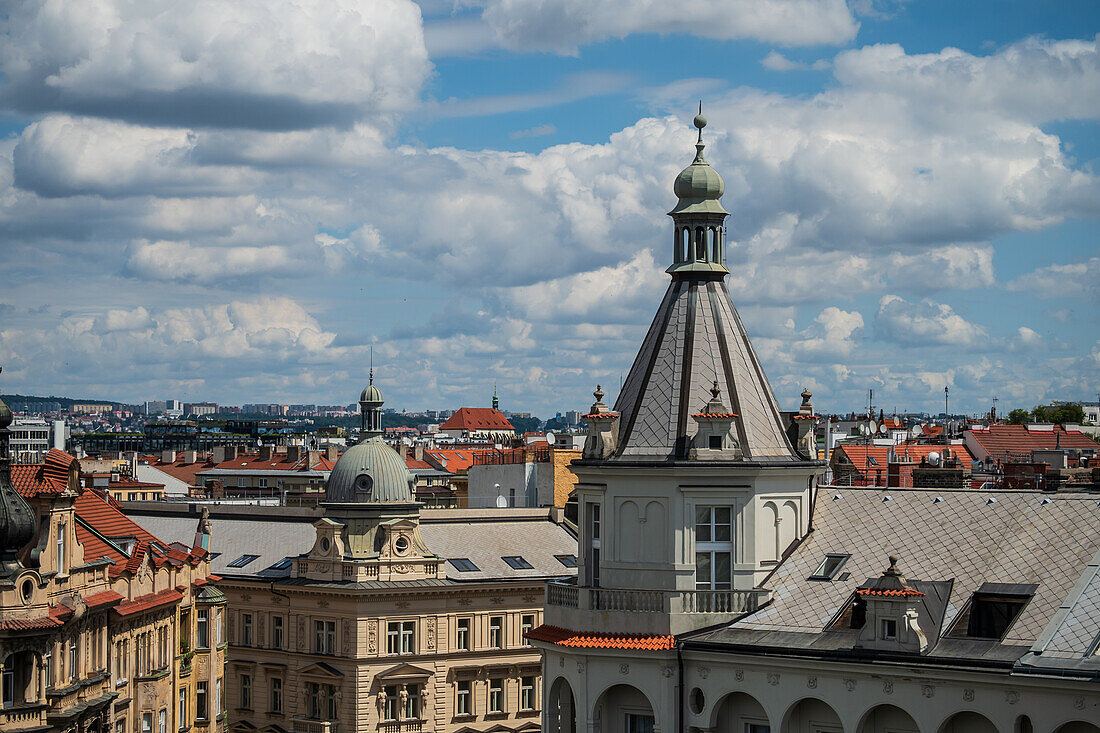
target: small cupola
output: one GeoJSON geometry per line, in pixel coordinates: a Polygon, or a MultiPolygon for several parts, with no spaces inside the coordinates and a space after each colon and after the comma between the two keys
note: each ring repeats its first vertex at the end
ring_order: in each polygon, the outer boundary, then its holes
{"type": "Polygon", "coordinates": [[[898,567],[898,557],[892,554],[889,558],[889,566],[880,577],[857,589],[855,603],[860,613],[865,614],[865,620],[855,646],[885,651],[917,653],[925,653],[929,643],[926,635],[920,626],[918,608],[926,594],[911,586],[898,567]]]}
{"type": "Polygon", "coordinates": [[[713,272],[719,277],[729,272],[724,265],[725,231],[724,220],[729,214],[720,203],[724,190],[724,182],[721,176],[706,160],[703,153],[705,146],[702,139],[702,131],[707,123],[700,104],[699,114],[694,118],[694,126],[699,130],[695,158],[675,179],[673,188],[678,200],[676,206],[668,213],[674,220],[674,243],[673,264],[668,269],[669,273],[685,272],[702,273],[713,272]]]}
{"type": "Polygon", "coordinates": [[[697,432],[692,439],[688,456],[690,460],[719,461],[743,460],[744,455],[740,445],[733,433],[733,422],[740,416],[729,411],[721,398],[721,391],[716,379],[711,387],[711,397],[702,411],[692,416],[698,426],[697,432]]]}
{"type": "Polygon", "coordinates": [[[817,456],[817,448],[813,430],[818,418],[814,413],[811,399],[813,394],[805,387],[801,393],[802,401],[799,410],[790,417],[787,433],[794,447],[801,457],[807,460],[815,460],[817,456]]]}
{"type": "Polygon", "coordinates": [[[587,422],[588,432],[582,454],[584,459],[602,460],[611,457],[616,451],[618,442],[619,414],[611,410],[602,400],[604,393],[599,383],[593,394],[595,400],[588,413],[582,417],[587,422]]]}
{"type": "Polygon", "coordinates": [[[369,373],[369,385],[362,390],[359,402],[361,414],[361,439],[366,439],[371,437],[380,436],[384,433],[382,425],[382,412],[381,408],[384,403],[380,389],[373,384],[373,366],[369,373]]]}

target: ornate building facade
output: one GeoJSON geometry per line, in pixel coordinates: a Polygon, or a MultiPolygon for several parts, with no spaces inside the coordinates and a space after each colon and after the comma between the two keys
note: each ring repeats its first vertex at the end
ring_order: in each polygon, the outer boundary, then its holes
{"type": "Polygon", "coordinates": [[[696,157],[674,182],[672,281],[612,409],[597,387],[582,460],[575,462],[580,528],[578,580],[548,583],[545,624],[527,635],[544,653],[546,733],[676,733],[719,731],[723,733],[1100,733],[1100,656],[1100,508],[1094,497],[1005,492],[838,489],[816,485],[824,467],[812,451],[813,409],[806,391],[801,409],[784,418],[727,290],[722,177],[704,159],[701,114],[696,157]]]}
{"type": "MultiPolygon", "coordinates": [[[[233,729],[314,733],[378,732],[383,733],[534,731],[540,726],[542,692],[540,654],[523,636],[541,623],[544,581],[574,575],[576,539],[560,522],[560,509],[423,510],[413,497],[414,480],[400,455],[381,440],[381,392],[372,383],[362,394],[363,441],[347,450],[332,470],[321,509],[264,508],[262,515],[240,507],[215,507],[211,515],[219,555],[213,563],[229,602],[228,707],[233,729]]],[[[147,505],[135,518],[162,536],[182,536],[195,518],[167,506],[158,513],[147,505]]]]}
{"type": "Polygon", "coordinates": [[[224,643],[219,630],[225,617],[224,596],[213,586],[209,568],[209,535],[201,525],[190,544],[166,544],[125,517],[112,499],[82,485],[77,459],[59,450],[50,450],[43,463],[11,465],[7,452],[7,428],[12,414],[0,401],[0,674],[3,696],[0,711],[0,730],[7,732],[47,730],[146,733],[187,730],[208,731],[224,730],[224,643]]]}

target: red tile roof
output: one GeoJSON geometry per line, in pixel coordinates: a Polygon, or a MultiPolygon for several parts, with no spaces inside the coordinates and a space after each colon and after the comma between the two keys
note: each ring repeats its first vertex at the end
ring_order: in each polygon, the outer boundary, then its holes
{"type": "Polygon", "coordinates": [[[62,622],[48,615],[27,619],[11,619],[0,621],[0,630],[7,631],[26,631],[56,628],[62,626],[62,622]]]}
{"type": "MultiPolygon", "coordinates": [[[[844,457],[863,478],[870,480],[881,476],[885,480],[888,464],[888,453],[891,447],[841,444],[835,448],[834,453],[839,452],[837,459],[844,457]],[[874,459],[878,464],[868,466],[868,456],[874,459]]],[[[931,453],[936,452],[942,455],[945,446],[932,444],[904,443],[892,447],[897,460],[902,461],[908,452],[909,461],[919,463],[931,453]]],[[[952,444],[950,446],[951,451],[964,467],[968,467],[974,459],[965,446],[952,444]]],[[[911,476],[911,468],[905,467],[900,475],[911,476]]]]}
{"type": "Polygon", "coordinates": [[[528,638],[567,647],[628,649],[653,651],[674,649],[674,637],[669,635],[620,634],[610,633],[582,633],[548,625],[542,625],[524,634],[528,638]]]}
{"type": "Polygon", "coordinates": [[[1003,458],[1006,453],[1012,455],[1029,454],[1032,450],[1065,449],[1098,450],[1100,446],[1087,435],[1079,431],[1066,431],[1059,425],[1046,430],[1033,430],[1024,425],[994,424],[984,429],[973,429],[968,431],[975,441],[993,458],[1003,458]]]}
{"type": "Polygon", "coordinates": [[[151,556],[155,566],[159,567],[167,563],[197,562],[198,556],[179,549],[161,541],[122,513],[115,503],[109,501],[94,491],[85,489],[78,497],[75,503],[77,519],[77,538],[84,548],[84,561],[89,562],[106,557],[114,562],[110,569],[110,575],[117,576],[124,572],[135,573],[147,555],[151,556]],[[130,555],[121,552],[107,539],[134,538],[136,543],[130,555]],[[154,542],[163,550],[154,548],[154,542]]]}
{"type": "Polygon", "coordinates": [[[236,458],[224,461],[216,464],[210,463],[202,467],[201,471],[213,468],[228,470],[263,470],[286,471],[330,470],[335,463],[323,457],[311,468],[308,464],[308,453],[303,451],[303,456],[296,460],[289,460],[287,453],[275,453],[270,459],[261,459],[259,452],[239,453],[236,458]]]}
{"type": "Polygon", "coordinates": [[[117,614],[124,617],[166,605],[177,603],[183,599],[183,594],[173,588],[158,592],[144,595],[129,601],[122,602],[114,609],[117,614]]]}
{"type": "Polygon", "coordinates": [[[463,449],[434,449],[425,451],[425,456],[429,463],[435,463],[437,468],[454,473],[464,472],[473,464],[475,455],[492,452],[492,448],[475,449],[471,448],[463,449]]]}
{"type": "Polygon", "coordinates": [[[481,430],[514,431],[514,427],[501,412],[492,408],[470,408],[464,407],[457,411],[440,426],[440,430],[481,430]]]}
{"type": "Polygon", "coordinates": [[[197,472],[214,467],[214,463],[206,458],[202,458],[194,463],[185,463],[182,459],[183,454],[179,453],[173,462],[164,462],[154,458],[143,461],[147,464],[191,486],[197,486],[201,484],[196,478],[197,472]]]}
{"type": "Polygon", "coordinates": [[[73,456],[56,449],[50,449],[44,458],[43,464],[14,464],[11,468],[12,482],[17,491],[25,498],[32,498],[41,494],[59,494],[67,488],[70,467],[76,460],[73,456]]]}
{"type": "Polygon", "coordinates": [[[83,597],[83,602],[90,608],[96,608],[102,606],[107,606],[124,599],[124,596],[113,590],[108,590],[83,597]]]}
{"type": "Polygon", "coordinates": [[[857,593],[862,596],[895,597],[922,597],[927,594],[911,588],[894,589],[864,588],[862,589],[857,589],[857,593]]]}
{"type": "Polygon", "coordinates": [[[704,412],[693,414],[693,417],[733,419],[738,418],[740,415],[733,413],[711,413],[704,412]]]}
{"type": "Polygon", "coordinates": [[[405,460],[406,466],[409,470],[417,469],[432,470],[436,468],[425,460],[417,459],[411,456],[406,456],[405,460]]]}

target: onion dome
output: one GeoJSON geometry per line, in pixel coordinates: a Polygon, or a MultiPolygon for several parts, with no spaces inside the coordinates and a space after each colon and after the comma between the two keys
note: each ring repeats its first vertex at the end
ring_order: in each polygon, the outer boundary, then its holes
{"type": "Polygon", "coordinates": [[[326,484],[326,501],[332,503],[414,503],[413,487],[415,480],[400,455],[376,435],[348,449],[337,461],[326,484]]]}
{"type": "Polygon", "coordinates": [[[363,389],[359,401],[362,403],[383,403],[384,401],[380,389],[371,382],[368,386],[363,389]]]}
{"type": "Polygon", "coordinates": [[[677,205],[669,214],[694,213],[728,214],[718,201],[724,193],[724,182],[721,176],[706,160],[703,154],[704,144],[702,140],[702,129],[707,125],[707,120],[701,113],[701,107],[700,112],[694,119],[694,125],[699,129],[699,136],[696,145],[696,155],[692,163],[680,172],[674,182],[673,190],[678,199],[677,205]]]}

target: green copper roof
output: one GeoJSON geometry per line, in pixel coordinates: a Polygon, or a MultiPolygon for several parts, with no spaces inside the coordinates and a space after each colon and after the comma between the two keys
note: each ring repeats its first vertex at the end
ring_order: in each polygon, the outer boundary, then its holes
{"type": "Polygon", "coordinates": [[[330,475],[326,487],[326,501],[336,503],[409,503],[415,501],[412,490],[414,479],[400,455],[376,436],[368,439],[350,448],[339,458],[330,475]]]}
{"type": "Polygon", "coordinates": [[[718,172],[708,164],[703,154],[702,130],[708,123],[701,113],[695,117],[694,122],[699,131],[699,137],[696,146],[697,153],[691,164],[680,172],[674,182],[674,192],[678,198],[677,204],[670,214],[706,214],[729,215],[718,201],[724,192],[724,181],[718,172]]]}

